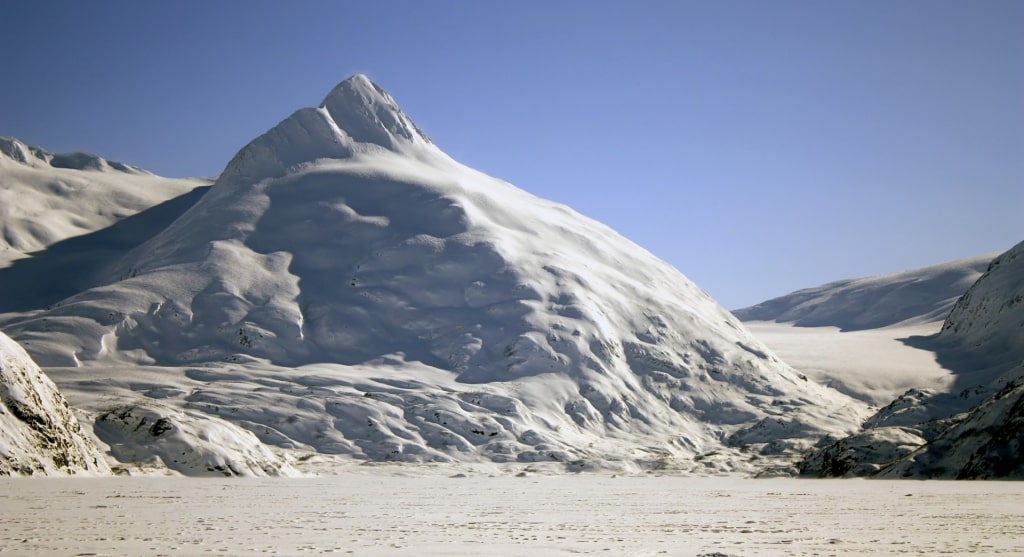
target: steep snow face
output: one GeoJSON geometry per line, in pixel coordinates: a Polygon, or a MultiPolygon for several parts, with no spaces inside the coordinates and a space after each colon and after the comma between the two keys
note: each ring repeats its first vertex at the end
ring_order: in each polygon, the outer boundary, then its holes
{"type": "MultiPolygon", "coordinates": [[[[332,365],[317,389],[296,391],[317,401],[300,403],[322,436],[281,424],[297,408],[292,389],[258,401],[268,412],[242,418],[249,428],[275,443],[399,460],[508,458],[576,460],[612,451],[600,445],[607,436],[640,439],[657,454],[690,456],[730,445],[763,447],[772,454],[793,452],[826,432],[846,432],[864,416],[862,405],[799,376],[750,335],[739,322],[679,272],[601,224],[453,161],[425,138],[384,91],[358,75],[337,86],[318,108],[301,109],[241,150],[207,194],[165,230],[124,257],[102,285],[69,298],[47,310],[8,318],[6,328],[48,365],[89,365],[88,361],[142,363],[162,366],[246,364],[248,370],[200,381],[223,409],[239,384],[263,384],[258,367],[332,365]]],[[[274,373],[278,380],[301,384],[301,373],[274,373]]]]}
{"type": "Polygon", "coordinates": [[[1010,356],[1024,352],[1024,241],[991,261],[986,271],[968,291],[959,299],[943,325],[939,337],[969,350],[986,352],[991,356],[1002,354],[1010,356]]]}
{"type": "Polygon", "coordinates": [[[904,325],[940,321],[946,317],[959,297],[974,283],[997,254],[993,253],[903,272],[838,281],[798,291],[732,312],[743,321],[772,321],[790,323],[803,327],[835,326],[845,331],[865,330],[900,324],[904,325]]]}
{"type": "Polygon", "coordinates": [[[82,429],[67,403],[53,383],[35,364],[20,346],[4,334],[0,332],[0,475],[110,474],[110,470],[103,457],[82,429]]]}
{"type": "Polygon", "coordinates": [[[327,111],[340,130],[357,143],[374,144],[389,150],[409,153],[417,149],[424,149],[431,142],[400,109],[390,95],[363,75],[357,75],[340,83],[327,96],[319,107],[327,111]]]}

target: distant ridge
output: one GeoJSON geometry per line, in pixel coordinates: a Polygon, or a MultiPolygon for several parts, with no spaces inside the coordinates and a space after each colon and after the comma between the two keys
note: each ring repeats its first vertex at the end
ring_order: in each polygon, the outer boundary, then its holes
{"type": "Polygon", "coordinates": [[[804,289],[745,308],[734,310],[733,314],[743,321],[772,321],[804,327],[836,326],[845,331],[872,329],[899,324],[909,324],[941,321],[949,314],[958,298],[978,279],[998,253],[991,253],[907,271],[832,282],[820,286],[804,289]]]}

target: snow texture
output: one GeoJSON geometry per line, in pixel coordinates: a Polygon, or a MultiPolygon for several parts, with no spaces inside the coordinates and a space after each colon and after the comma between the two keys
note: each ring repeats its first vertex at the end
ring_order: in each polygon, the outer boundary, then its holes
{"type": "Polygon", "coordinates": [[[1024,482],[903,482],[748,480],[734,478],[614,477],[598,474],[559,476],[493,474],[444,467],[431,475],[408,476],[424,467],[354,467],[345,474],[319,478],[235,480],[211,478],[201,481],[176,477],[95,479],[90,481],[28,480],[4,494],[4,526],[0,534],[0,553],[29,557],[61,555],[129,555],[139,557],[170,555],[355,555],[370,557],[467,557],[485,555],[509,557],[555,557],[568,555],[705,557],[896,556],[934,557],[954,555],[1015,556],[1023,555],[1024,482]]]}
{"type": "Polygon", "coordinates": [[[957,300],[981,275],[996,254],[993,253],[903,272],[839,281],[801,290],[732,312],[743,321],[774,321],[804,327],[836,326],[845,331],[874,329],[898,324],[909,325],[942,320],[947,316],[957,300]]]}
{"type": "Polygon", "coordinates": [[[428,461],[556,461],[570,468],[664,468],[757,472],[769,461],[785,463],[824,435],[852,433],[866,416],[865,404],[808,380],[779,360],[735,318],[676,270],[599,223],[453,161],[426,138],[383,90],[361,75],[338,84],[317,108],[302,108],[242,149],[208,191],[161,231],[103,267],[89,286],[46,307],[16,308],[0,316],[0,324],[45,366],[78,368],[66,386],[95,413],[135,407],[158,384],[171,389],[161,403],[194,418],[203,412],[248,430],[274,447],[345,455],[368,460],[428,461]],[[114,375],[102,397],[93,391],[97,379],[114,375]],[[145,386],[116,377],[145,377],[145,386]]]}
{"type": "Polygon", "coordinates": [[[112,455],[119,461],[133,463],[152,461],[158,466],[162,464],[175,471],[189,475],[215,475],[252,477],[298,475],[295,471],[260,442],[253,433],[216,417],[199,412],[183,411],[152,403],[143,405],[115,408],[97,417],[96,426],[98,436],[110,445],[112,455]]]}
{"type": "Polygon", "coordinates": [[[0,475],[18,475],[109,474],[109,469],[102,454],[96,448],[53,383],[35,364],[20,346],[4,334],[0,332],[0,475]]]}

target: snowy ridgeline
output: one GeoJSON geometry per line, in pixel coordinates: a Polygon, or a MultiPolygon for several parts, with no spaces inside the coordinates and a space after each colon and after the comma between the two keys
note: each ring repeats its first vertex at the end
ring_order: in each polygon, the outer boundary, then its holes
{"type": "MultiPolygon", "coordinates": [[[[318,108],[301,109],[241,150],[208,192],[195,181],[168,188],[152,204],[110,224],[88,214],[100,208],[82,204],[80,224],[91,230],[73,239],[76,249],[23,253],[0,271],[4,284],[20,285],[19,296],[0,296],[0,326],[53,374],[70,400],[96,422],[96,432],[117,458],[137,462],[153,458],[183,473],[288,473],[276,452],[314,452],[402,462],[548,462],[570,469],[675,469],[699,472],[790,470],[795,459],[822,436],[851,434],[866,416],[866,404],[812,382],[779,360],[734,318],[679,272],[596,221],[452,161],[426,138],[381,89],[360,75],[337,86],[318,108]],[[88,272],[58,285],[51,272],[88,253],[88,272]],[[134,223],[133,234],[114,233],[127,220],[134,223]],[[187,458],[189,450],[221,456],[187,458]]],[[[75,193],[46,186],[58,170],[95,180],[112,172],[58,169],[9,154],[1,169],[24,189],[62,204],[75,193]]]]}
{"type": "Polygon", "coordinates": [[[908,271],[839,281],[804,289],[732,312],[743,321],[770,321],[793,324],[800,327],[837,327],[844,331],[857,331],[900,325],[910,325],[944,320],[959,298],[975,283],[998,253],[992,253],[908,271]]]}
{"type": "Polygon", "coordinates": [[[1024,242],[993,259],[984,273],[955,304],[936,336],[905,339],[910,344],[934,352],[940,364],[952,371],[952,383],[945,389],[913,389],[906,392],[866,421],[862,432],[837,440],[825,440],[800,466],[803,474],[826,476],[872,476],[890,478],[1024,478],[1024,242]]]}

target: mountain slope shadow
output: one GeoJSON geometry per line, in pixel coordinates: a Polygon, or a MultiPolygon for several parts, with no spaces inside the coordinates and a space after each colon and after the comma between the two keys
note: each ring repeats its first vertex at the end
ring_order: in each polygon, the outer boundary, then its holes
{"type": "Polygon", "coordinates": [[[29,311],[44,308],[91,287],[96,286],[102,271],[117,258],[156,235],[191,207],[209,190],[210,186],[200,186],[191,191],[119,221],[107,228],[58,242],[41,251],[33,253],[32,257],[14,261],[10,267],[0,269],[0,283],[4,288],[0,290],[0,313],[29,311]]]}

